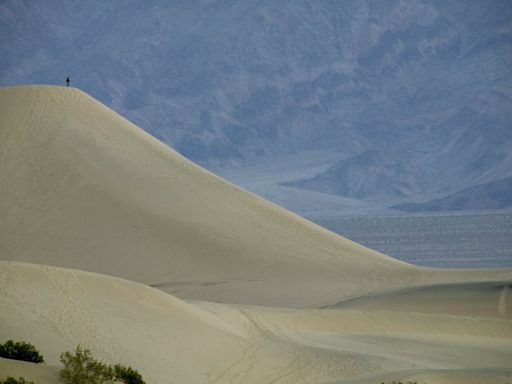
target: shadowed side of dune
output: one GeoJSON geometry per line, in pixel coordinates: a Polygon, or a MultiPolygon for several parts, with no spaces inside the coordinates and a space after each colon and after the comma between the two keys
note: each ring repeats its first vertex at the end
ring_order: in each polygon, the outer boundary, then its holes
{"type": "Polygon", "coordinates": [[[331,309],[345,309],[378,310],[447,314],[451,315],[508,318],[512,318],[512,298],[511,281],[506,282],[483,282],[473,283],[443,284],[396,289],[362,296],[357,298],[342,301],[336,304],[325,307],[331,309]]]}

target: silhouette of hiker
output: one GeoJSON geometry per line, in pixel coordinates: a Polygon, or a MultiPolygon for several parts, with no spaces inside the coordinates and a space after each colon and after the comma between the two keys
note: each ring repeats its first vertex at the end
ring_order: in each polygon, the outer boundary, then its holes
{"type": "Polygon", "coordinates": [[[67,87],[69,87],[70,83],[70,80],[68,76],[66,80],[67,87]]]}

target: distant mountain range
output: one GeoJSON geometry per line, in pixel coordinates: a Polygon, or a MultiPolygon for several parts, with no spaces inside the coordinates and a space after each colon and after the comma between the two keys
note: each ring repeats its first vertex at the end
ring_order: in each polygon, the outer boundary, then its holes
{"type": "Polygon", "coordinates": [[[483,209],[496,209],[512,207],[512,177],[511,177],[468,188],[462,191],[452,194],[440,199],[436,199],[423,203],[403,203],[393,207],[392,208],[408,212],[451,211],[460,210],[483,209]]]}
{"type": "MultiPolygon", "coordinates": [[[[73,85],[89,92],[138,125],[193,160],[208,167],[240,167],[264,159],[307,151],[338,151],[339,159],[317,174],[280,181],[282,185],[353,198],[387,206],[441,199],[472,187],[494,188],[494,181],[512,177],[512,4],[507,1],[299,1],[206,0],[166,1],[43,1],[7,1],[0,3],[0,84],[45,83],[63,84],[69,74],[73,85]]],[[[485,199],[464,204],[467,209],[496,207],[492,192],[485,199]]],[[[449,198],[440,207],[448,211],[459,206],[449,198]]]]}

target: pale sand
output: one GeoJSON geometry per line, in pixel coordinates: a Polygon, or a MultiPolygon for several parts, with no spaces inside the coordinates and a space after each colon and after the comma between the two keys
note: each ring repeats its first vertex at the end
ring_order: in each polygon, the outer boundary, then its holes
{"type": "Polygon", "coordinates": [[[331,310],[301,310],[270,308],[200,302],[188,304],[162,291],[126,280],[85,272],[13,262],[0,262],[0,285],[1,341],[9,338],[29,340],[41,350],[47,363],[58,366],[58,354],[79,344],[92,350],[96,356],[110,363],[120,362],[136,367],[150,383],[326,383],[371,376],[370,382],[383,377],[399,378],[432,373],[432,377],[467,376],[467,368],[483,371],[495,378],[512,372],[506,371],[512,358],[512,320],[492,317],[460,316],[391,311],[331,310]]]}
{"type": "Polygon", "coordinates": [[[234,186],[192,163],[86,94],[74,88],[42,86],[0,88],[0,238],[0,259],[24,261],[103,273],[153,285],[180,297],[236,303],[281,306],[319,306],[380,289],[447,281],[500,280],[512,277],[511,271],[440,271],[414,267],[384,256],[332,233],[300,217],[234,186]]]}
{"type": "Polygon", "coordinates": [[[21,361],[0,358],[0,378],[5,378],[9,376],[16,378],[22,377],[35,383],[40,384],[53,384],[58,383],[60,366],[45,364],[38,364],[21,361]]]}
{"type": "Polygon", "coordinates": [[[446,270],[419,268],[392,259],[347,240],[236,187],[198,167],[90,97],[73,88],[34,86],[0,89],[0,260],[0,288],[0,342],[10,339],[29,341],[38,347],[50,365],[38,366],[0,360],[0,375],[17,375],[21,369],[42,384],[55,380],[59,354],[81,344],[107,362],[128,364],[140,370],[148,383],[372,383],[411,379],[429,383],[512,382],[512,337],[511,270],[446,270]],[[10,260],[68,267],[74,270],[14,262],[10,260]],[[111,276],[152,284],[159,289],[111,276]],[[173,292],[188,303],[165,292],[173,292]]]}
{"type": "Polygon", "coordinates": [[[448,314],[455,315],[512,318],[512,294],[511,283],[503,282],[479,282],[477,283],[466,283],[434,285],[419,287],[410,287],[379,292],[370,294],[325,307],[327,308],[350,309],[399,311],[448,314]]]}

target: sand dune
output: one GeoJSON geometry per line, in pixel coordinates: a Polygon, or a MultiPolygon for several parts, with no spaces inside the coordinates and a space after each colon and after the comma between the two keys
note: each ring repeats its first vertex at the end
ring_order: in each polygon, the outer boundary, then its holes
{"type": "Polygon", "coordinates": [[[5,378],[10,376],[16,378],[23,377],[27,380],[29,380],[39,384],[54,384],[59,382],[59,371],[61,367],[47,364],[39,364],[21,361],[0,358],[0,378],[5,378]]]}
{"type": "Polygon", "coordinates": [[[47,264],[103,273],[149,284],[181,297],[235,303],[284,306],[317,306],[380,289],[447,281],[500,280],[504,278],[502,271],[439,271],[417,268],[384,256],[332,233],[306,220],[238,188],[195,165],[86,94],[74,88],[42,86],[0,88],[0,238],[0,259],[47,264]]]}
{"type": "Polygon", "coordinates": [[[402,288],[367,295],[349,300],[342,301],[337,304],[328,306],[325,308],[398,311],[431,313],[438,313],[454,315],[489,317],[512,318],[512,291],[510,282],[480,282],[473,283],[445,284],[402,288]]]}
{"type": "Polygon", "coordinates": [[[185,303],[162,291],[125,280],[95,274],[35,265],[0,262],[1,309],[2,319],[0,330],[0,339],[28,339],[40,349],[48,363],[58,365],[60,353],[66,350],[73,350],[78,344],[91,349],[96,356],[111,363],[124,362],[140,369],[149,382],[206,382],[214,367],[220,368],[228,365],[242,354],[247,343],[242,338],[231,332],[229,327],[215,316],[185,303]]]}
{"type": "Polygon", "coordinates": [[[466,370],[425,370],[407,371],[396,373],[378,375],[366,378],[342,381],[337,383],[350,384],[363,384],[390,383],[393,381],[398,381],[403,383],[410,382],[416,382],[420,384],[426,383],[431,384],[509,384],[512,374],[512,370],[492,369],[468,369],[466,370]]]}
{"type": "MultiPolygon", "coordinates": [[[[294,310],[201,302],[188,304],[162,291],[126,280],[85,272],[13,262],[0,262],[0,308],[1,314],[0,339],[12,338],[29,340],[39,347],[49,365],[57,365],[60,352],[73,349],[77,343],[91,348],[96,356],[111,363],[123,362],[139,369],[149,383],[177,382],[200,383],[326,383],[368,377],[373,379],[385,377],[396,378],[436,372],[432,377],[449,374],[463,377],[468,375],[467,368],[487,370],[487,375],[498,377],[505,372],[512,357],[512,328],[510,320],[486,317],[475,317],[386,311],[336,310],[294,310]]],[[[48,374],[56,373],[52,367],[48,374]]],[[[13,366],[5,368],[13,372],[13,366]]]]}
{"type": "Polygon", "coordinates": [[[184,158],[81,91],[72,88],[31,86],[0,89],[0,343],[7,339],[24,340],[35,344],[45,357],[45,366],[0,359],[0,377],[24,375],[40,384],[56,382],[60,353],[81,344],[105,362],[128,364],[141,371],[147,383],[378,383],[395,380],[416,380],[427,383],[512,383],[512,270],[448,270],[421,268],[403,263],[349,241],[234,186],[184,158]]]}

